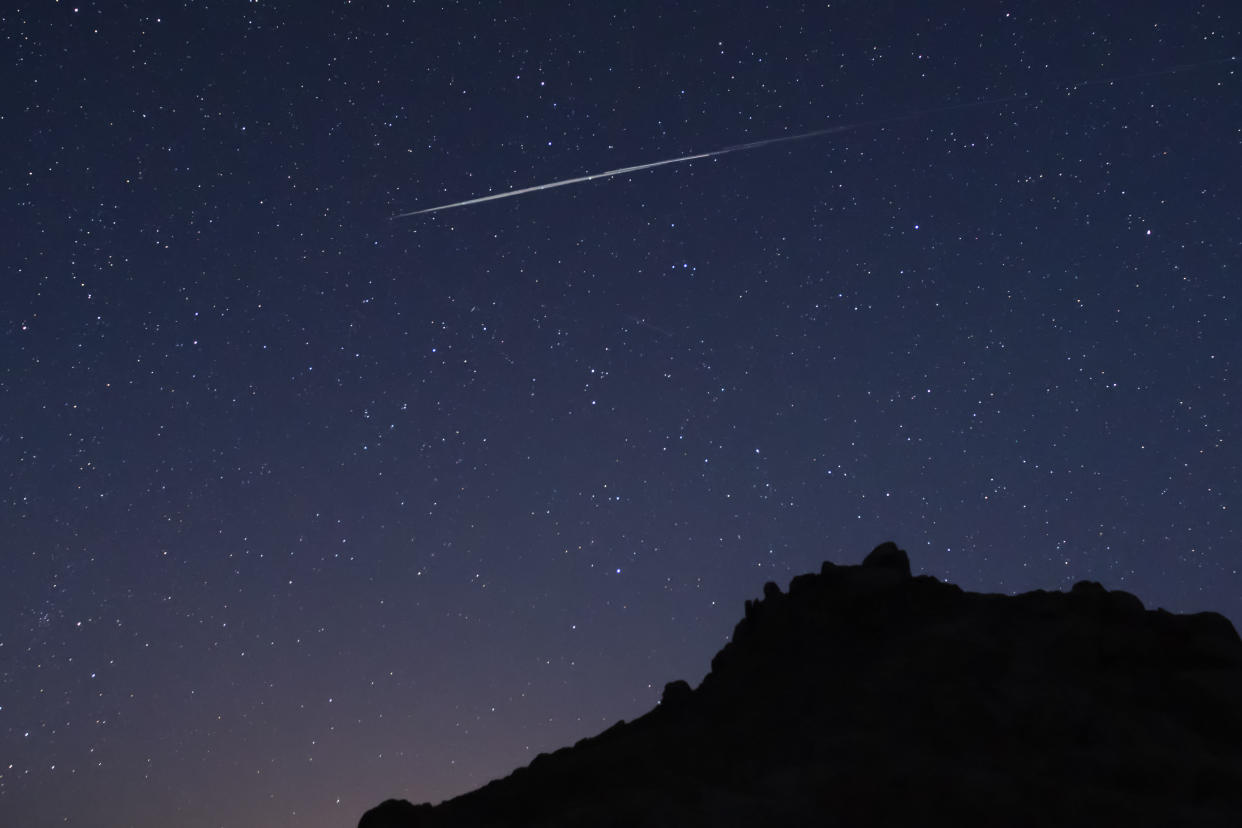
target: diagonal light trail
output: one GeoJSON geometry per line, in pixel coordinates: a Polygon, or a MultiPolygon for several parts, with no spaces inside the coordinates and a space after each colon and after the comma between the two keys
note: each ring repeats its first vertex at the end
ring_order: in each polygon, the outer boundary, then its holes
{"type": "Polygon", "coordinates": [[[605,171],[441,205],[401,213],[391,216],[390,220],[425,214],[518,196],[538,191],[561,187],[669,165],[704,159],[781,143],[796,141],[866,127],[913,119],[931,114],[992,105],[1025,99],[1028,95],[1020,94],[949,105],[886,118],[848,124],[791,135],[759,140],[726,147],[716,150],[605,171]]]}
{"type": "Polygon", "coordinates": [[[778,143],[804,139],[851,129],[857,125],[846,125],[789,136],[785,136],[726,147],[717,150],[620,168],[503,192],[438,206],[397,214],[390,218],[395,219],[434,212],[512,197],[538,191],[571,185],[664,166],[712,157],[778,143]]]}
{"type": "MultiPolygon", "coordinates": [[[[907,120],[938,113],[995,105],[1030,98],[1029,92],[941,106],[914,112],[904,115],[859,122],[786,136],[760,140],[731,146],[716,150],[605,171],[422,209],[391,215],[390,220],[425,214],[523,195],[528,193],[596,180],[658,167],[703,159],[780,143],[806,139],[855,129],[907,120]]],[[[1126,75],[1082,81],[1074,84],[1072,88],[1178,73],[1188,70],[1234,62],[1239,58],[1234,56],[1178,65],[1126,75]]]]}

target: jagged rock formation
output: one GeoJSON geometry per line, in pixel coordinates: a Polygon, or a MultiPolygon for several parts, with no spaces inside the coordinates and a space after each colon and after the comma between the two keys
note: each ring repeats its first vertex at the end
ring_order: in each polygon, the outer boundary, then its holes
{"type": "Polygon", "coordinates": [[[661,704],[648,714],[536,760],[501,780],[434,807],[391,799],[363,815],[358,828],[421,828],[427,826],[851,826],[1242,825],[1242,641],[1228,620],[1215,613],[1180,615],[1146,610],[1136,596],[1082,581],[1068,593],[1037,591],[1015,596],[969,593],[929,576],[912,577],[907,554],[889,542],[876,548],[859,567],[824,564],[821,573],[795,577],[786,594],[769,582],[760,601],[748,601],[730,642],[713,658],[711,672],[696,689],[681,680],[667,684],[661,704]]]}

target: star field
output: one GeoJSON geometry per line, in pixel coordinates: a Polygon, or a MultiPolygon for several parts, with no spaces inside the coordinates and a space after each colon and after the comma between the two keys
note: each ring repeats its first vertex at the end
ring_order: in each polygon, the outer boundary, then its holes
{"type": "Polygon", "coordinates": [[[28,4],[0,13],[6,63],[0,316],[0,815],[19,825],[346,826],[389,795],[438,802],[651,708],[670,679],[700,680],[750,598],[828,560],[851,564],[888,538],[908,549],[915,569],[985,592],[1060,589],[1089,578],[1172,611],[1216,610],[1242,623],[1239,271],[1242,256],[1242,13],[1230,2],[1141,3],[1122,16],[1093,3],[1051,2],[992,6],[775,3],[762,10],[669,4],[322,3],[28,4]],[[838,126],[836,133],[424,215],[393,215],[553,181],[838,126]]]}

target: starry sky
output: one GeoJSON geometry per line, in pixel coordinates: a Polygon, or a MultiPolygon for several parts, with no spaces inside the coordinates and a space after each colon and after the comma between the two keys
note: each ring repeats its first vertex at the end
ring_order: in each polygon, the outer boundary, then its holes
{"type": "Polygon", "coordinates": [[[409,2],[46,3],[0,12],[3,278],[0,288],[0,810],[15,826],[348,826],[385,796],[440,801],[652,707],[669,679],[699,681],[761,584],[861,557],[888,538],[910,550],[914,569],[988,592],[1057,589],[1091,578],[1174,611],[1217,610],[1242,623],[1241,455],[1242,13],[1234,0],[1113,3],[777,2],[768,4],[409,2]],[[416,217],[396,214],[573,177],[833,127],[827,134],[416,217]]]}

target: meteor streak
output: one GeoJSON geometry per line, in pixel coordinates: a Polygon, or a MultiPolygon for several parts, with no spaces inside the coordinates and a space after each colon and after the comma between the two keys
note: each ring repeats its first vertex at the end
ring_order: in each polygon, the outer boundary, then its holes
{"type": "Polygon", "coordinates": [[[941,112],[986,106],[1025,99],[1028,95],[1021,94],[950,105],[910,113],[905,115],[841,125],[802,133],[759,140],[725,147],[720,149],[620,168],[488,195],[452,203],[391,215],[390,220],[442,211],[595,180],[603,179],[644,170],[755,149],[770,145],[807,139],[856,129],[901,121],[941,112]]]}
{"type": "MultiPolygon", "coordinates": [[[[755,149],[776,144],[801,140],[873,126],[907,120],[938,113],[989,106],[1030,98],[1030,93],[1024,93],[942,106],[913,112],[905,115],[859,122],[729,146],[720,149],[620,168],[493,194],[447,204],[391,215],[390,220],[437,212],[526,194],[655,168],[755,149]]],[[[1237,55],[1223,58],[1178,65],[1126,75],[1082,81],[1074,84],[1071,88],[1119,82],[1161,75],[1167,75],[1197,68],[1235,62],[1237,55]]]]}
{"type": "Polygon", "coordinates": [[[844,125],[790,136],[784,136],[731,146],[712,151],[625,167],[503,192],[458,202],[397,214],[390,219],[396,219],[471,205],[584,182],[601,179],[658,167],[712,157],[777,143],[798,140],[852,129],[855,125],[844,125]]]}

